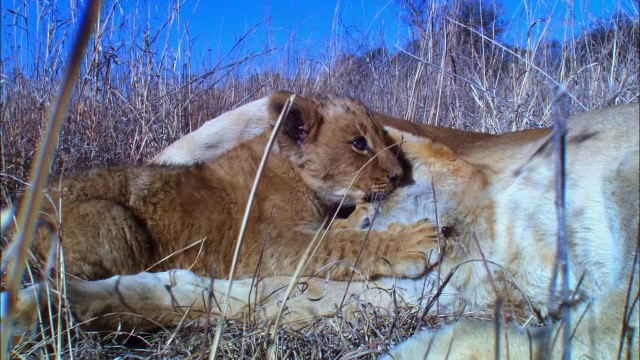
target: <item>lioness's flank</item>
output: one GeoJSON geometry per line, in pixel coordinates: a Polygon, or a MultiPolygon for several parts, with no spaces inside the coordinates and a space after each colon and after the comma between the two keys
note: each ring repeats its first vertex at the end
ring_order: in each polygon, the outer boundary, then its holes
{"type": "MultiPolygon", "coordinates": [[[[564,345],[560,333],[563,320],[561,316],[560,279],[553,286],[557,247],[557,230],[554,153],[552,137],[516,133],[477,143],[460,152],[430,139],[389,129],[389,133],[397,140],[403,139],[402,150],[413,167],[414,185],[400,189],[384,202],[375,223],[377,230],[396,222],[410,224],[427,216],[460,235],[443,241],[440,273],[452,275],[444,292],[457,291],[470,311],[494,313],[498,299],[504,303],[503,312],[513,309],[530,317],[529,322],[546,322],[548,333],[532,326],[525,330],[507,324],[496,337],[494,323],[462,320],[444,329],[423,331],[395,349],[389,358],[409,359],[531,358],[561,358],[564,345]]],[[[569,304],[571,315],[570,343],[572,358],[610,359],[617,357],[638,359],[638,310],[639,304],[638,248],[640,177],[639,123],[640,117],[638,103],[591,111],[572,117],[568,124],[566,166],[566,198],[569,304]]],[[[359,209],[352,220],[363,214],[359,209]]],[[[368,217],[374,216],[370,208],[368,217]]]]}

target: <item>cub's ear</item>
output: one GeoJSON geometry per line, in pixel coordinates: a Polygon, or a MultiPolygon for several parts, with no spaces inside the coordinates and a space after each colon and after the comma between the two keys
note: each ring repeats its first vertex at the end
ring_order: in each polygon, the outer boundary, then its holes
{"type": "MultiPolygon", "coordinates": [[[[319,112],[316,103],[299,95],[296,95],[294,102],[290,108],[288,113],[281,126],[281,133],[292,143],[299,147],[304,143],[311,141],[315,141],[319,128],[323,120],[322,116],[319,112]]],[[[273,94],[269,97],[269,119],[271,125],[274,126],[282,111],[286,102],[293,94],[285,91],[280,91],[273,94]]]]}

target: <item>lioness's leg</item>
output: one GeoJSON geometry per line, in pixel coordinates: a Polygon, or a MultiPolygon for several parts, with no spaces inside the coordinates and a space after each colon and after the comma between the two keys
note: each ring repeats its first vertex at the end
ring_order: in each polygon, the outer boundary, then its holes
{"type": "MultiPolygon", "coordinates": [[[[85,276],[89,279],[102,279],[118,274],[131,274],[146,270],[150,256],[150,238],[144,225],[127,208],[108,200],[92,200],[65,202],[62,206],[62,245],[64,250],[66,269],[67,273],[85,276]]],[[[36,241],[36,249],[41,256],[49,254],[50,238],[47,234],[40,233],[36,241]]]]}
{"type": "MultiPolygon", "coordinates": [[[[496,358],[496,326],[490,322],[464,320],[442,329],[422,331],[403,342],[391,351],[384,359],[441,359],[445,358],[455,360],[459,359],[496,358]]],[[[620,350],[623,359],[638,359],[638,334],[632,330],[627,333],[631,338],[619,338],[622,331],[622,309],[618,307],[595,307],[588,310],[584,318],[579,310],[573,314],[574,329],[571,338],[571,359],[616,359],[620,350]]],[[[563,350],[562,338],[558,325],[553,329],[550,335],[545,335],[542,328],[522,329],[510,324],[500,332],[500,358],[523,359],[561,359],[563,350]]],[[[638,324],[637,309],[629,325],[638,324]]]]}
{"type": "MultiPolygon", "coordinates": [[[[88,330],[112,330],[120,328],[126,331],[156,329],[162,326],[176,325],[185,319],[201,318],[206,311],[210,285],[213,286],[211,314],[218,314],[221,305],[216,303],[217,299],[222,299],[228,287],[229,281],[211,279],[199,276],[188,270],[172,270],[165,272],[153,273],[145,272],[133,275],[114,276],[106,279],[94,281],[67,280],[65,296],[77,322],[88,330]]],[[[48,289],[42,283],[20,290],[15,310],[16,318],[14,327],[15,331],[30,331],[33,327],[39,305],[44,307],[48,298],[58,296],[57,292],[45,293],[48,289]]],[[[233,318],[242,314],[248,309],[251,289],[251,279],[234,281],[231,306],[228,312],[229,317],[233,318]]]]}
{"type": "Polygon", "coordinates": [[[152,159],[151,163],[163,164],[190,165],[199,162],[205,162],[213,160],[221,156],[232,148],[243,142],[250,140],[263,133],[270,130],[268,105],[270,96],[268,96],[251,102],[233,110],[224,113],[219,116],[204,123],[201,127],[177,140],[162,151],[152,159]]]}
{"type": "MultiPolygon", "coordinates": [[[[71,280],[67,282],[65,296],[77,322],[87,329],[102,330],[127,329],[143,330],[156,329],[162,326],[175,326],[185,320],[206,317],[209,306],[211,316],[219,315],[230,282],[199,276],[188,270],[173,270],[164,272],[117,276],[97,281],[83,281],[71,280]]],[[[345,306],[341,310],[348,314],[359,311],[363,305],[389,310],[396,306],[419,304],[421,298],[431,292],[432,281],[383,278],[376,282],[355,281],[351,282],[329,281],[322,278],[301,278],[286,304],[287,310],[281,321],[287,322],[302,321],[324,316],[336,314],[341,304],[345,306]]],[[[288,286],[293,279],[285,276],[257,279],[233,280],[230,306],[226,313],[227,318],[245,320],[253,315],[259,320],[269,319],[278,313],[288,286]]],[[[25,288],[19,293],[15,311],[14,333],[33,331],[38,305],[43,306],[49,296],[58,296],[54,292],[47,294],[43,284],[25,288]]]]}
{"type": "MultiPolygon", "coordinates": [[[[618,288],[592,302],[586,301],[574,307],[571,312],[571,359],[617,359],[620,352],[622,359],[639,359],[639,335],[637,330],[639,318],[638,295],[638,282],[624,279],[618,288]],[[627,284],[631,284],[632,288],[628,291],[627,284]]],[[[496,358],[496,330],[494,322],[461,320],[442,329],[421,331],[398,345],[383,359],[449,359],[496,358]]],[[[552,328],[544,328],[530,327],[526,330],[514,324],[503,325],[500,333],[500,358],[523,359],[561,359],[563,350],[561,321],[552,328]]]]}

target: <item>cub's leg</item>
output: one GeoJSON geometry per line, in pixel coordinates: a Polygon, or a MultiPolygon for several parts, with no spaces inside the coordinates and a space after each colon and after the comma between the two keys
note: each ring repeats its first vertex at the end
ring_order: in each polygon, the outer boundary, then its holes
{"type": "Polygon", "coordinates": [[[343,229],[330,230],[318,246],[314,254],[309,261],[308,268],[324,270],[315,275],[322,276],[328,271],[332,280],[349,280],[352,274],[353,263],[357,262],[367,278],[384,277],[414,278],[423,275],[440,261],[440,252],[438,246],[438,235],[436,227],[432,224],[427,222],[419,222],[409,225],[393,224],[383,231],[375,231],[343,229]],[[342,259],[331,266],[327,267],[328,259],[342,259]]]}
{"type": "MultiPolygon", "coordinates": [[[[149,264],[151,248],[151,240],[145,226],[126,208],[110,200],[89,199],[89,200],[65,202],[62,205],[62,246],[64,250],[66,273],[93,279],[103,279],[118,274],[130,274],[144,271],[149,264]]],[[[42,258],[50,254],[51,234],[47,234],[43,231],[39,231],[35,246],[38,255],[42,258]]],[[[47,223],[53,223],[50,216],[44,215],[47,223]]]]}

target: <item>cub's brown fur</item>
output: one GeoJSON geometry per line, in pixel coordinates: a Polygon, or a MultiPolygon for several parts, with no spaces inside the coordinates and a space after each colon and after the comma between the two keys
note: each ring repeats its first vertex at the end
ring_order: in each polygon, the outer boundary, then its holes
{"type": "MultiPolygon", "coordinates": [[[[181,166],[154,165],[135,167],[93,170],[60,180],[59,190],[49,189],[56,205],[61,195],[62,226],[61,231],[67,272],[89,279],[103,279],[114,275],[179,268],[190,269],[197,273],[226,277],[229,273],[236,241],[254,177],[268,137],[266,132],[234,148],[215,161],[199,165],[181,166]]],[[[347,205],[357,204],[372,196],[386,195],[403,172],[394,153],[386,147],[389,143],[384,132],[362,104],[354,100],[331,97],[313,98],[297,97],[277,138],[277,145],[270,156],[258,190],[240,255],[236,276],[240,278],[255,275],[289,275],[294,272],[297,262],[325,218],[345,196],[347,205]],[[350,183],[362,167],[351,188],[350,183]]],[[[425,272],[430,264],[421,252],[433,247],[434,237],[424,237],[422,228],[412,228],[400,237],[385,231],[371,233],[359,261],[370,275],[416,276],[425,272]],[[377,261],[382,256],[391,262],[377,261]]],[[[316,250],[306,273],[311,274],[327,264],[340,260],[328,268],[332,278],[345,278],[356,259],[364,237],[358,230],[337,230],[329,233],[316,250]]],[[[270,121],[274,123],[290,93],[276,93],[270,97],[268,107],[270,121]]],[[[47,236],[41,236],[34,246],[40,255],[49,254],[47,236]]],[[[53,215],[53,207],[45,210],[53,215]]]]}

